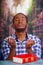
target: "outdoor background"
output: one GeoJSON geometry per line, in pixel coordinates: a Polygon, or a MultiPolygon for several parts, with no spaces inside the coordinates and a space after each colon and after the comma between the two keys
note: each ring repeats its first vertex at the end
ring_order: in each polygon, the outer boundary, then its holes
{"type": "Polygon", "coordinates": [[[28,26],[29,24],[27,32],[34,35],[38,36],[41,40],[42,50],[42,55],[43,53],[43,0],[0,0],[0,6],[1,4],[0,11],[0,48],[1,50],[1,45],[3,41],[3,39],[7,37],[8,36],[13,33],[14,35],[15,31],[13,28],[12,24],[12,20],[15,14],[20,13],[24,13],[27,17],[28,15],[28,26]]]}

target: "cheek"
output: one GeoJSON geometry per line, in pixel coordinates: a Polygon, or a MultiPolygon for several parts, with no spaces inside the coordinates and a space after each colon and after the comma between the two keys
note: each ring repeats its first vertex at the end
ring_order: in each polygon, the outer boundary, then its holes
{"type": "Polygon", "coordinates": [[[27,23],[24,19],[23,24],[26,25],[27,25],[27,23]]]}
{"type": "Polygon", "coordinates": [[[13,25],[14,29],[16,27],[18,27],[18,25],[14,23],[13,25]]]}
{"type": "Polygon", "coordinates": [[[27,26],[27,23],[25,21],[24,26],[27,26]]]}

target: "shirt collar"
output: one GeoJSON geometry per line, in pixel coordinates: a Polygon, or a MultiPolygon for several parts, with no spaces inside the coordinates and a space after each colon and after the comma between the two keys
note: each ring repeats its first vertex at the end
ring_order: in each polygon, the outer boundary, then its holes
{"type": "MultiPolygon", "coordinates": [[[[13,35],[16,40],[17,42],[18,40],[17,35],[15,34],[13,35]]],[[[27,41],[28,37],[28,33],[26,33],[26,38],[25,38],[27,41]]]]}

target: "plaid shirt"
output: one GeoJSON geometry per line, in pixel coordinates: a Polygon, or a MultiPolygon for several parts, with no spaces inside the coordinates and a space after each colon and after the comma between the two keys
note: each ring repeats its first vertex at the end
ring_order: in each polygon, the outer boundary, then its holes
{"type": "MultiPolygon", "coordinates": [[[[17,37],[15,34],[13,34],[10,36],[8,37],[11,38],[13,37],[16,41],[16,55],[25,54],[27,54],[25,46],[27,39],[32,39],[36,42],[35,43],[32,47],[33,52],[37,55],[38,58],[41,58],[41,43],[39,38],[33,35],[27,33],[26,36],[25,40],[21,42],[17,37]]],[[[8,55],[9,55],[11,46],[8,44],[7,39],[4,39],[4,41],[2,45],[2,51],[4,59],[7,59],[8,55]]]]}

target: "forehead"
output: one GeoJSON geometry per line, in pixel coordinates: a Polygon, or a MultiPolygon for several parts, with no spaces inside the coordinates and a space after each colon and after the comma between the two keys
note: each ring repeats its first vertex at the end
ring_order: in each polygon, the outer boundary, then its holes
{"type": "Polygon", "coordinates": [[[14,16],[16,17],[14,18],[20,18],[18,17],[22,18],[20,17],[25,18],[27,17],[23,14],[18,14],[14,16]]]}

